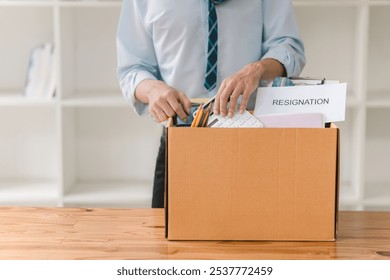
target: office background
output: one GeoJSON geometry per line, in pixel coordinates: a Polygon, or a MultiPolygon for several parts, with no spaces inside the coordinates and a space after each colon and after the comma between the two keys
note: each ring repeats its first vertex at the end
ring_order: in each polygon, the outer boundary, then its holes
{"type": "MultiPolygon", "coordinates": [[[[114,0],[93,1],[89,0],[0,0],[0,205],[111,207],[150,207],[152,178],[161,127],[150,119],[137,117],[121,95],[116,77],[116,59],[115,36],[121,2],[114,0]],[[55,46],[57,92],[52,99],[29,99],[22,96],[30,52],[35,46],[44,42],[52,42],[55,46]]],[[[338,124],[341,129],[341,167],[340,208],[356,210],[390,210],[390,85],[387,73],[390,62],[390,37],[387,29],[390,24],[390,0],[377,1],[373,0],[293,0],[300,29],[305,45],[308,63],[301,76],[324,77],[348,82],[348,95],[346,121],[338,124]]]]}

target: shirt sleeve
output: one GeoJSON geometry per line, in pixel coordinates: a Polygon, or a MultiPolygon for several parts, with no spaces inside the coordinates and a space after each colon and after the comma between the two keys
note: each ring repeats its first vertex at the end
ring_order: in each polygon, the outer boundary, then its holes
{"type": "Polygon", "coordinates": [[[135,111],[140,115],[148,114],[148,105],[140,102],[135,97],[135,90],[139,83],[147,79],[157,80],[160,75],[158,69],[157,63],[151,35],[145,27],[144,23],[141,16],[142,11],[136,0],[123,0],[122,7],[117,32],[117,62],[118,64],[117,73],[121,90],[126,100],[131,103],[135,111]]]}
{"type": "Polygon", "coordinates": [[[263,0],[263,50],[262,59],[267,58],[272,58],[277,60],[284,65],[288,77],[298,76],[302,70],[306,62],[303,43],[300,37],[294,12],[292,5],[291,0],[263,0]]]}

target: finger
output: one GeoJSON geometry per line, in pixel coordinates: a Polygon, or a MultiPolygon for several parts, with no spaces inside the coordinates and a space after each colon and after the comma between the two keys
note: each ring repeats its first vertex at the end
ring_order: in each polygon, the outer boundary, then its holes
{"type": "Polygon", "coordinates": [[[227,114],[227,107],[229,99],[233,91],[230,85],[227,85],[224,89],[222,93],[220,95],[220,99],[219,97],[220,103],[219,108],[221,117],[225,117],[227,114]]]}
{"type": "Polygon", "coordinates": [[[167,100],[168,97],[169,99],[169,95],[165,93],[159,97],[157,101],[150,104],[149,105],[151,109],[152,110],[153,110],[159,121],[165,121],[168,117],[172,117],[175,116],[175,113],[170,106],[167,100]]]}
{"type": "Polygon", "coordinates": [[[182,107],[184,110],[186,115],[190,114],[191,108],[191,102],[185,94],[181,92],[178,92],[179,101],[182,106],[182,107]]]}
{"type": "Polygon", "coordinates": [[[163,103],[160,105],[160,109],[164,112],[167,117],[172,117],[176,115],[176,114],[174,110],[171,106],[168,100],[167,101],[163,103]]]}
{"type": "Polygon", "coordinates": [[[218,91],[214,100],[214,103],[213,108],[214,114],[219,115],[220,113],[219,107],[220,105],[220,99],[221,91],[222,93],[225,87],[225,82],[222,82],[222,83],[219,89],[218,90],[218,91]]]}
{"type": "Polygon", "coordinates": [[[251,94],[252,93],[250,89],[246,88],[242,96],[241,102],[240,106],[239,111],[241,114],[244,113],[245,109],[246,109],[249,98],[251,94]]]}
{"type": "Polygon", "coordinates": [[[152,110],[150,111],[151,117],[152,117],[154,121],[159,123],[160,122],[158,116],[154,110],[152,110]]]}
{"type": "Polygon", "coordinates": [[[168,118],[168,117],[165,113],[161,108],[156,108],[154,111],[154,112],[156,116],[157,121],[160,122],[166,121],[168,118]]]}
{"type": "Polygon", "coordinates": [[[230,97],[228,113],[228,117],[233,117],[234,114],[236,110],[237,104],[238,99],[242,92],[241,87],[236,87],[238,88],[235,88],[231,96],[230,97]]]}
{"type": "Polygon", "coordinates": [[[188,120],[187,119],[187,115],[181,103],[180,102],[179,95],[175,96],[172,96],[167,99],[168,102],[170,107],[171,107],[175,114],[176,114],[184,121],[188,120]]]}

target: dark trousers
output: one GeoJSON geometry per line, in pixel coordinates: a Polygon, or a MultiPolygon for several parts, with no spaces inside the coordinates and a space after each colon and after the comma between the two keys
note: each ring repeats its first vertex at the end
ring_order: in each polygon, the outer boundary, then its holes
{"type": "Polygon", "coordinates": [[[157,156],[155,170],[153,187],[152,208],[164,208],[164,191],[165,169],[165,148],[166,136],[165,129],[164,127],[162,135],[160,139],[160,145],[159,150],[157,156]]]}

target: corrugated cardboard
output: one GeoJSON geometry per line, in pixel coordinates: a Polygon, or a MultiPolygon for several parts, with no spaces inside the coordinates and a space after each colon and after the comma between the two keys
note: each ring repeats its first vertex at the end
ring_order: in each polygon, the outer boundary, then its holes
{"type": "Polygon", "coordinates": [[[167,131],[167,167],[165,207],[166,211],[166,237],[170,240],[311,240],[331,241],[335,240],[336,234],[338,196],[339,129],[334,126],[330,128],[229,128],[224,129],[169,127],[167,131]]]}

